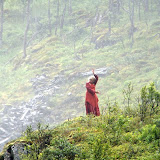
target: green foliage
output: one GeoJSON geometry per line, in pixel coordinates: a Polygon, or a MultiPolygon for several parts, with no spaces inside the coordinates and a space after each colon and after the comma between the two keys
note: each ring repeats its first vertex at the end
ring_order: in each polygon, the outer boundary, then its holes
{"type": "Polygon", "coordinates": [[[4,160],[4,156],[0,154],[0,160],[4,160]]]}
{"type": "MultiPolygon", "coordinates": [[[[137,110],[132,109],[132,91],[137,94],[140,88],[150,81],[159,81],[157,77],[160,68],[159,57],[159,8],[158,1],[150,2],[148,11],[145,6],[147,1],[135,1],[134,18],[135,31],[134,34],[134,45],[130,48],[130,18],[128,12],[131,6],[129,0],[123,0],[119,6],[117,1],[113,1],[113,5],[110,9],[109,0],[72,0],[71,12],[68,10],[69,6],[68,1],[60,1],[59,15],[59,19],[57,24],[57,0],[51,0],[51,18],[52,34],[56,33],[54,28],[58,27],[56,36],[52,36],[48,39],[48,5],[46,0],[34,0],[31,6],[31,27],[28,36],[30,43],[27,50],[28,56],[24,59],[20,58],[22,53],[23,38],[25,25],[25,1],[17,0],[7,0],[5,3],[4,14],[5,18],[4,29],[4,44],[1,48],[0,53],[1,74],[0,75],[1,90],[0,95],[3,104],[12,102],[20,99],[24,100],[32,94],[30,91],[30,79],[38,74],[45,74],[52,79],[56,75],[62,73],[70,78],[74,74],[87,71],[86,68],[98,68],[111,66],[111,70],[106,77],[102,77],[97,87],[101,90],[103,94],[99,95],[101,106],[106,104],[102,102],[105,98],[106,94],[117,99],[125,99],[125,107],[123,111],[120,109],[121,103],[108,104],[107,108],[100,117],[83,117],[75,119],[53,129],[53,132],[46,127],[38,126],[38,131],[33,131],[30,125],[26,131],[26,138],[30,143],[26,149],[29,151],[29,155],[24,155],[24,159],[89,159],[87,160],[99,159],[159,159],[159,120],[155,120],[159,115],[160,95],[152,82],[149,87],[146,86],[141,89],[141,95],[139,103],[138,113],[139,117],[135,114],[137,110]],[[125,84],[132,81],[135,85],[133,90],[131,83],[124,89],[125,84]],[[63,28],[59,26],[65,11],[63,28]],[[111,32],[109,35],[109,21],[111,17],[111,32]],[[66,138],[57,138],[58,135],[66,138]],[[27,87],[27,93],[23,92],[27,87]],[[74,51],[78,58],[73,55],[74,51]],[[124,94],[120,94],[123,89],[124,94]],[[34,37],[35,33],[39,34],[34,37]],[[115,10],[120,6],[119,10],[115,10]],[[154,124],[150,122],[156,121],[154,124]]],[[[84,92],[83,85],[86,78],[74,78],[74,82],[67,80],[63,87],[69,89],[73,95],[84,96],[84,92]]],[[[55,109],[65,97],[59,94],[49,100],[49,105],[55,109]]],[[[82,110],[77,114],[81,114],[82,110]]]]}
{"type": "Polygon", "coordinates": [[[159,112],[160,97],[160,93],[156,90],[155,85],[156,84],[152,83],[148,86],[150,87],[144,86],[141,90],[141,104],[139,104],[140,110],[140,115],[142,122],[147,115],[153,116],[151,115],[156,114],[159,112]]]}
{"type": "Polygon", "coordinates": [[[111,150],[110,146],[111,148],[109,141],[108,142],[106,138],[102,133],[102,135],[95,137],[94,136],[94,140],[90,141],[91,152],[90,155],[91,159],[95,160],[99,159],[100,160],[105,160],[103,159],[108,160],[110,159],[111,150]]]}
{"type": "MultiPolygon", "coordinates": [[[[106,66],[114,66],[116,68],[116,72],[112,71],[113,74],[103,78],[100,83],[99,88],[102,88],[103,93],[105,90],[112,98],[117,97],[122,98],[121,92],[123,87],[123,81],[136,81],[134,92],[137,92],[145,82],[150,80],[155,81],[157,74],[156,72],[159,67],[158,59],[159,47],[158,33],[159,31],[158,26],[159,22],[158,18],[158,1],[151,3],[149,3],[150,9],[146,11],[144,2],[138,1],[135,4],[135,10],[134,14],[136,30],[134,34],[135,40],[135,44],[132,49],[128,46],[129,41],[128,36],[130,28],[130,20],[127,11],[129,11],[131,7],[129,1],[125,0],[119,4],[118,1],[112,1],[112,7],[110,1],[100,0],[95,1],[91,0],[82,0],[84,1],[72,0],[71,7],[68,1],[60,0],[59,15],[59,20],[57,20],[58,13],[57,2],[56,0],[51,0],[51,5],[48,6],[48,1],[42,0],[33,0],[31,6],[31,27],[27,38],[29,42],[28,51],[28,56],[19,63],[15,61],[10,61],[14,56],[17,61],[16,55],[21,58],[22,54],[26,14],[26,0],[6,0],[4,7],[4,14],[5,18],[3,38],[4,46],[2,46],[0,51],[3,55],[0,60],[0,64],[8,63],[11,65],[2,67],[2,70],[7,70],[8,74],[5,77],[6,83],[0,83],[3,89],[1,94],[4,103],[6,101],[11,101],[19,99],[23,99],[27,96],[27,92],[25,95],[19,94],[23,89],[24,84],[26,84],[28,91],[28,95],[32,94],[30,91],[29,80],[37,74],[41,74],[46,69],[48,75],[54,75],[58,72],[70,73],[75,72],[79,73],[89,68],[98,68],[106,66]],[[51,40],[54,35],[56,26],[58,29],[55,40],[47,41],[48,37],[48,8],[49,6],[51,11],[51,27],[52,31],[51,40]],[[52,65],[57,65],[57,71],[51,67],[47,70],[44,66],[46,61],[52,65]],[[108,37],[108,19],[111,18],[111,33],[108,37]],[[39,45],[42,50],[37,51],[37,54],[34,53],[35,44],[39,45]],[[142,56],[147,65],[140,64],[140,60],[142,56]],[[60,27],[64,13],[64,24],[63,28],[60,27]],[[40,61],[38,57],[43,57],[42,54],[45,55],[43,60],[40,61]],[[16,92],[16,96],[11,99],[11,98],[16,92]],[[110,44],[112,41],[117,43],[110,44]],[[148,69],[149,73],[145,74],[148,69]],[[15,72],[15,64],[17,70],[15,72]],[[74,70],[70,70],[73,66],[74,70]],[[155,73],[151,71],[155,69],[155,73]],[[140,80],[144,78],[144,82],[140,80]],[[97,47],[98,51],[94,49],[97,47]],[[77,58],[75,61],[75,54],[77,58]],[[111,84],[109,85],[102,85],[104,84],[111,84]],[[38,66],[34,64],[40,64],[38,66]],[[23,71],[23,75],[20,73],[23,71]],[[17,85],[19,88],[17,91],[17,85]]],[[[85,79],[83,77],[80,81],[84,83],[85,79]]],[[[0,75],[3,81],[3,71],[0,75]]],[[[100,98],[103,99],[104,95],[100,95],[100,98]]],[[[79,95],[83,95],[81,91],[79,95]]]]}
{"type": "Polygon", "coordinates": [[[54,139],[51,143],[51,147],[44,150],[42,154],[42,158],[43,160],[48,159],[48,160],[50,159],[54,160],[52,159],[63,160],[63,159],[74,160],[78,155],[79,157],[80,151],[77,147],[76,147],[67,141],[67,139],[63,138],[56,138],[58,139],[54,139]]]}
{"type": "Polygon", "coordinates": [[[124,104],[127,104],[123,107],[126,107],[125,111],[128,112],[125,114],[129,115],[133,114],[132,113],[131,114],[132,110],[131,106],[132,107],[131,105],[132,101],[131,96],[132,98],[133,88],[133,84],[132,86],[131,81],[127,86],[127,88],[123,90],[124,100],[124,104]]]}
{"type": "MultiPolygon", "coordinates": [[[[22,159],[26,160],[30,159],[31,160],[39,159],[40,160],[78,160],[82,159],[93,160],[130,159],[145,159],[147,160],[153,157],[158,160],[160,151],[159,152],[160,142],[160,126],[159,113],[155,113],[152,117],[148,116],[148,121],[141,121],[137,115],[129,116],[124,111],[119,108],[117,109],[118,106],[109,104],[110,108],[110,114],[106,113],[98,117],[91,116],[79,117],[64,123],[51,130],[48,129],[48,126],[44,127],[39,123],[37,127],[37,131],[33,131],[31,126],[28,126],[25,133],[25,139],[27,143],[26,149],[28,153],[27,155],[23,155],[22,159]]],[[[14,144],[13,141],[10,146],[14,144]]]]}
{"type": "Polygon", "coordinates": [[[29,154],[21,156],[24,158],[33,159],[33,160],[38,158],[41,151],[47,147],[48,144],[49,146],[52,138],[52,130],[50,130],[48,125],[44,127],[43,127],[41,123],[38,123],[37,126],[37,131],[33,131],[32,127],[30,126],[28,126],[24,134],[25,135],[28,142],[29,142],[31,143],[27,145],[26,149],[29,154]]]}
{"type": "Polygon", "coordinates": [[[141,141],[142,140],[143,140],[147,142],[147,143],[151,143],[152,142],[160,139],[160,129],[154,125],[149,124],[149,125],[144,126],[141,130],[140,133],[141,133],[139,137],[141,141]]]}
{"type": "MultiPolygon", "coordinates": [[[[156,116],[159,116],[159,112],[153,112],[153,118],[146,113],[150,120],[142,122],[140,118],[135,114],[132,115],[125,111],[125,109],[120,109],[117,102],[112,103],[111,105],[110,100],[107,104],[107,108],[105,113],[99,117],[89,116],[76,118],[75,120],[67,121],[63,124],[55,128],[52,132],[45,129],[38,123],[38,130],[33,132],[31,126],[27,127],[26,134],[27,141],[29,141],[32,143],[26,148],[29,152],[28,156],[24,155],[24,159],[28,159],[53,160],[75,160],[84,159],[93,160],[128,159],[150,159],[151,156],[158,160],[159,156],[160,138],[160,123],[156,116]]],[[[159,103],[159,100],[156,95],[159,93],[152,82],[149,87],[143,87],[141,91],[141,99],[144,105],[148,104],[147,107],[147,111],[150,106],[149,104],[155,103],[159,103]]]]}

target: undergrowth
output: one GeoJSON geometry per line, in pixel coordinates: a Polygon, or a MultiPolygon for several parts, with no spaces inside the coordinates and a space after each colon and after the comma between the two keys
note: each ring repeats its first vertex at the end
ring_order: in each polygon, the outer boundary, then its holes
{"type": "MultiPolygon", "coordinates": [[[[48,126],[43,126],[39,123],[37,126],[37,131],[33,131],[30,125],[25,132],[23,137],[21,137],[21,140],[26,141],[26,149],[28,154],[21,155],[23,160],[32,160],[36,159],[43,160],[66,160],[64,159],[73,160],[83,159],[92,160],[130,159],[144,159],[148,160],[152,158],[156,160],[160,159],[160,137],[159,100],[156,96],[160,94],[156,89],[154,83],[152,83],[148,86],[144,86],[141,90],[141,95],[140,99],[139,104],[137,108],[133,108],[128,102],[127,105],[128,105],[125,109],[121,109],[117,102],[111,104],[109,100],[104,112],[98,117],[91,115],[78,117],[72,120],[67,121],[53,129],[48,126]],[[144,96],[147,103],[144,104],[144,96]],[[153,110],[153,102],[156,108],[153,110]],[[142,115],[142,108],[144,109],[142,115]]],[[[127,87],[130,88],[131,84],[127,87]]],[[[126,93],[128,93],[126,88],[126,93]]]]}

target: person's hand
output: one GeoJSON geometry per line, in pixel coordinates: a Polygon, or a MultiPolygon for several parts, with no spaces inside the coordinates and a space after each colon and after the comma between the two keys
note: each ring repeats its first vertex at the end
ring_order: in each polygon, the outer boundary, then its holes
{"type": "Polygon", "coordinates": [[[92,73],[95,74],[94,71],[94,69],[92,69],[92,73]]]}

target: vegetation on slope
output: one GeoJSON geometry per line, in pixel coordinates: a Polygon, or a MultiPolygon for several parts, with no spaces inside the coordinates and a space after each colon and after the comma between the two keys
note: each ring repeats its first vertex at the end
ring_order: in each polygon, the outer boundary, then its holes
{"type": "Polygon", "coordinates": [[[135,109],[131,109],[130,105],[123,109],[120,108],[117,102],[113,104],[108,104],[104,111],[100,117],[95,117],[91,115],[83,117],[83,116],[77,118],[72,120],[67,121],[53,129],[51,129],[47,126],[44,127],[40,124],[38,124],[38,131],[33,131],[31,126],[28,126],[27,130],[25,131],[24,136],[14,142],[10,143],[4,148],[4,152],[15,143],[26,143],[26,148],[28,154],[21,155],[23,160],[34,159],[44,160],[48,159],[52,160],[57,159],[61,160],[65,159],[72,160],[76,159],[101,160],[121,159],[158,160],[160,157],[160,122],[159,115],[160,94],[155,88],[153,83],[148,86],[144,86],[141,90],[141,94],[139,106],[135,109]]]}
{"type": "MultiPolygon", "coordinates": [[[[3,44],[0,51],[1,55],[0,61],[1,65],[1,86],[2,90],[0,91],[1,99],[1,103],[11,103],[28,99],[33,95],[31,87],[30,79],[34,77],[38,74],[46,74],[52,77],[58,73],[64,72],[67,76],[76,73],[87,71],[93,68],[107,67],[111,65],[113,73],[101,79],[98,87],[103,94],[99,96],[102,101],[101,106],[106,100],[106,91],[108,96],[113,98],[117,96],[129,82],[133,82],[137,91],[149,81],[154,81],[157,86],[160,86],[158,77],[159,73],[159,1],[152,2],[146,0],[142,2],[138,0],[130,1],[111,0],[105,1],[94,1],[90,0],[80,1],[75,0],[63,1],[55,1],[50,0],[50,6],[48,6],[49,1],[42,0],[40,1],[30,1],[30,29],[27,34],[29,43],[27,49],[27,55],[23,59],[23,49],[24,30],[26,26],[27,16],[26,7],[29,1],[15,0],[4,2],[4,19],[3,44]],[[48,13],[49,8],[51,13],[51,28],[52,34],[49,34],[48,13]],[[59,19],[57,23],[57,15],[59,19]]],[[[78,82],[82,86],[85,82],[85,77],[70,84],[67,81],[67,88],[69,85],[73,86],[70,91],[78,95],[83,96],[84,89],[79,93],[74,92],[78,82]]]]}
{"type": "MultiPolygon", "coordinates": [[[[144,105],[139,105],[138,90],[149,82],[154,81],[158,89],[160,85],[159,77],[160,73],[159,52],[159,27],[160,23],[159,16],[159,1],[143,0],[134,0],[130,1],[112,0],[105,1],[101,0],[85,0],[81,1],[77,0],[72,1],[72,6],[65,8],[72,0],[64,1],[60,1],[59,16],[58,15],[58,0],[50,0],[51,4],[51,8],[52,34],[49,34],[48,15],[48,1],[44,0],[36,1],[32,1],[30,13],[30,29],[27,34],[29,42],[27,49],[27,56],[23,57],[23,49],[24,32],[27,22],[26,7],[29,0],[25,1],[15,0],[7,0],[4,4],[4,21],[3,42],[0,51],[0,79],[1,86],[0,95],[0,104],[19,102],[30,99],[33,95],[31,80],[38,74],[40,75],[44,74],[52,79],[55,75],[63,73],[64,75],[69,77],[91,69],[91,68],[112,67],[112,73],[104,77],[101,76],[97,88],[101,93],[100,97],[99,95],[101,112],[103,113],[105,106],[110,104],[109,99],[113,100],[115,97],[119,104],[123,104],[117,109],[118,104],[108,108],[111,115],[105,114],[97,118],[84,117],[64,123],[64,127],[57,127],[57,133],[66,137],[65,140],[61,137],[54,141],[56,132],[53,135],[51,145],[47,150],[39,151],[44,153],[37,156],[41,157],[47,156],[47,152],[57,155],[52,150],[56,150],[53,145],[61,143],[69,146],[76,156],[93,159],[97,156],[107,157],[105,150],[108,150],[107,154],[112,158],[121,158],[131,156],[127,159],[138,157],[141,159],[152,159],[151,156],[158,159],[159,153],[159,137],[156,135],[159,133],[158,118],[159,113],[151,114],[153,110],[148,110],[146,115],[146,108],[136,108],[144,105]],[[131,81],[134,86],[131,99],[125,89],[131,81]],[[84,140],[77,143],[76,134],[84,140]],[[98,144],[100,151],[95,150],[98,144]],[[138,109],[133,111],[133,116],[131,112],[133,108],[138,109]],[[124,107],[129,109],[120,111],[124,107]],[[130,104],[126,103],[128,99],[130,104]],[[65,134],[65,129],[68,134],[70,135],[65,134]],[[66,139],[69,139],[69,144],[66,139]]],[[[64,88],[66,93],[72,93],[80,102],[80,107],[79,116],[84,110],[85,77],[79,78],[75,77],[73,81],[66,81],[64,88]]],[[[57,95],[50,99],[49,106],[58,106],[66,100],[66,96],[57,95]]],[[[153,103],[146,106],[154,106],[153,103]]],[[[144,87],[143,92],[147,92],[144,87]]]]}

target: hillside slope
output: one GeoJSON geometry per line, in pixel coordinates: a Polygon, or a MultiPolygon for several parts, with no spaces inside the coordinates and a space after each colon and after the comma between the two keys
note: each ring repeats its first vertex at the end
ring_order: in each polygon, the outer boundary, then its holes
{"type": "MultiPolygon", "coordinates": [[[[37,124],[37,131],[33,131],[33,127],[28,126],[22,137],[11,142],[5,145],[3,151],[0,155],[0,159],[2,160],[5,158],[9,157],[26,160],[30,159],[32,160],[37,159],[42,160],[51,159],[55,160],[59,159],[64,160],[77,160],[81,159],[94,160],[130,159],[149,160],[158,160],[160,157],[160,142],[160,125],[159,112],[155,112],[159,110],[159,105],[153,114],[149,116],[150,112],[145,112],[144,118],[141,117],[142,113],[138,110],[130,108],[130,113],[127,109],[121,110],[117,104],[115,103],[107,108],[100,117],[95,117],[91,115],[78,117],[72,120],[67,120],[62,124],[53,129],[48,126],[44,126],[41,124],[37,124]]],[[[145,94],[148,101],[150,98],[150,94],[145,94]]],[[[149,91],[151,86],[147,86],[147,91],[149,91]]],[[[160,93],[155,90],[151,93],[156,92],[160,95],[160,93]]],[[[143,108],[148,107],[144,105],[143,108]]]]}
{"type": "MultiPolygon", "coordinates": [[[[1,50],[0,61],[1,67],[0,78],[1,87],[0,94],[1,98],[0,101],[1,105],[0,110],[0,131],[3,135],[0,139],[0,144],[4,144],[8,140],[13,139],[20,135],[22,131],[24,131],[28,125],[32,124],[35,129],[38,122],[47,123],[55,126],[67,119],[71,119],[78,116],[85,115],[84,99],[85,97],[85,83],[93,67],[100,78],[96,88],[102,93],[99,96],[99,101],[101,113],[111,99],[112,104],[115,100],[120,103],[122,108],[127,106],[124,95],[122,93],[131,81],[134,87],[131,103],[131,107],[137,107],[137,96],[141,87],[153,81],[158,89],[160,85],[159,77],[160,73],[159,54],[160,50],[159,43],[159,28],[160,24],[159,13],[157,7],[158,2],[150,3],[151,7],[147,12],[142,13],[143,9],[143,4],[141,4],[141,18],[139,17],[138,4],[135,4],[134,20],[134,33],[130,34],[131,26],[130,18],[124,9],[129,9],[129,1],[124,1],[119,9],[116,13],[117,6],[108,12],[109,6],[109,1],[95,2],[90,0],[80,1],[77,0],[73,2],[72,14],[67,12],[63,30],[59,29],[57,35],[53,35],[48,36],[48,29],[45,27],[47,19],[45,15],[46,2],[35,2],[32,7],[34,10],[37,3],[41,6],[45,3],[42,13],[38,15],[32,10],[32,21],[39,16],[41,17],[42,29],[43,34],[39,35],[30,44],[27,49],[27,57],[23,57],[22,47],[23,32],[25,24],[22,20],[22,17],[16,18],[21,12],[19,4],[10,9],[9,1],[6,5],[5,24],[6,29],[4,46],[1,50]],[[111,27],[109,27],[109,18],[112,19],[111,27]],[[11,15],[15,12],[15,16],[11,15]]],[[[28,36],[32,39],[32,33],[36,27],[36,22],[34,22],[28,36]]],[[[52,13],[57,9],[53,6],[52,13]]],[[[63,13],[63,4],[61,8],[61,13],[63,13]]],[[[55,21],[55,17],[51,20],[55,21]]]]}

